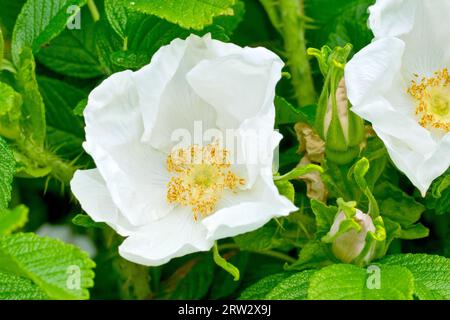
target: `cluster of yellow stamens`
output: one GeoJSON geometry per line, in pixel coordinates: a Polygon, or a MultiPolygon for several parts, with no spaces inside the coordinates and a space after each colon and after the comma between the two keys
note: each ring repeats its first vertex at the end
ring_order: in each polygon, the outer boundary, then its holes
{"type": "Polygon", "coordinates": [[[211,214],[215,209],[217,204],[223,195],[224,191],[229,190],[236,193],[238,187],[245,184],[245,180],[239,177],[231,171],[231,164],[229,160],[229,152],[225,149],[221,148],[217,143],[212,143],[205,146],[194,145],[184,148],[180,148],[171,152],[167,158],[167,170],[173,174],[167,186],[167,201],[171,204],[178,204],[190,207],[194,215],[194,220],[198,220],[199,216],[205,217],[211,214]]]}
{"type": "Polygon", "coordinates": [[[425,78],[427,77],[422,78],[420,82],[413,80],[408,92],[418,103],[416,110],[416,114],[419,118],[420,125],[428,129],[432,128],[442,130],[446,133],[450,131],[450,76],[447,68],[446,68],[435,73],[433,77],[425,78]]]}

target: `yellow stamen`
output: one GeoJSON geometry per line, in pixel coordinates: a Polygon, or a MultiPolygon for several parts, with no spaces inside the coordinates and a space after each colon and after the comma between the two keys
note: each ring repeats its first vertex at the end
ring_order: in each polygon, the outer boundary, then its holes
{"type": "Polygon", "coordinates": [[[186,148],[179,148],[170,153],[167,159],[167,170],[174,175],[168,182],[166,200],[171,204],[178,204],[191,207],[195,220],[198,220],[200,214],[202,218],[211,214],[215,209],[225,190],[236,192],[239,186],[245,185],[245,180],[239,177],[231,171],[231,164],[228,158],[229,153],[226,149],[220,148],[216,142],[202,147],[197,145],[193,145],[186,148]]]}
{"type": "Polygon", "coordinates": [[[450,130],[450,76],[447,68],[436,72],[433,77],[425,78],[427,77],[422,78],[420,82],[413,80],[411,86],[408,90],[408,93],[417,101],[416,114],[419,118],[419,124],[425,128],[432,128],[441,130],[448,134],[450,130]]]}

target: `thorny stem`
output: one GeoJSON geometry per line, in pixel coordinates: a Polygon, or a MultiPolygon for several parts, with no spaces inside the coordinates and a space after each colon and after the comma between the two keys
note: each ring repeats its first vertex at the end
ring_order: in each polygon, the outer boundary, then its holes
{"type": "Polygon", "coordinates": [[[59,181],[64,185],[68,185],[70,182],[76,169],[77,169],[73,164],[62,159],[58,156],[42,147],[37,146],[31,142],[26,140],[17,143],[17,148],[20,153],[36,165],[36,168],[46,169],[48,168],[50,170],[49,175],[59,181]]]}
{"type": "MultiPolygon", "coordinates": [[[[272,250],[260,251],[252,250],[248,250],[248,251],[253,253],[267,256],[281,260],[289,263],[293,263],[296,262],[296,259],[284,253],[272,250]]],[[[234,249],[235,250],[240,250],[240,247],[236,244],[232,243],[229,243],[225,244],[219,245],[219,251],[226,250],[234,249]]]]}
{"type": "Polygon", "coordinates": [[[296,98],[299,106],[304,106],[316,102],[316,97],[309,59],[307,52],[305,35],[306,23],[307,19],[304,14],[304,0],[260,0],[266,11],[273,25],[281,34],[284,40],[284,47],[288,65],[290,69],[292,77],[292,84],[294,88],[296,98]]]}
{"type": "Polygon", "coordinates": [[[309,60],[306,49],[304,11],[304,0],[279,0],[283,30],[284,44],[289,66],[292,74],[292,81],[296,95],[297,101],[300,106],[314,103],[316,99],[316,95],[313,82],[309,60]]]}

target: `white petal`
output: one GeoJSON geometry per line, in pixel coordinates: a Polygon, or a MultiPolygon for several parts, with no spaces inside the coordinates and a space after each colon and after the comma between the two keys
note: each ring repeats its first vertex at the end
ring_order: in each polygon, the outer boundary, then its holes
{"type": "Polygon", "coordinates": [[[232,166],[233,172],[246,180],[245,188],[251,188],[260,174],[272,175],[273,170],[274,160],[274,156],[282,136],[273,130],[274,124],[274,115],[269,113],[263,116],[244,121],[238,130],[234,131],[236,139],[227,138],[225,142],[225,146],[230,152],[230,158],[233,159],[232,166]]]}
{"type": "Polygon", "coordinates": [[[416,150],[412,149],[402,141],[382,131],[374,126],[374,129],[379,137],[383,140],[392,160],[400,171],[402,171],[421,192],[424,197],[426,193],[434,179],[435,179],[444,173],[450,167],[450,157],[448,156],[450,153],[450,134],[447,134],[438,144],[434,144],[434,150],[426,154],[421,153],[416,150]]]}
{"type": "Polygon", "coordinates": [[[275,217],[287,216],[291,212],[298,210],[288,199],[280,195],[273,182],[271,177],[260,177],[251,190],[240,191],[235,194],[229,193],[220,203],[216,212],[210,216],[202,220],[202,224],[208,229],[208,239],[215,240],[234,236],[255,230],[261,227],[275,217]]]}
{"type": "Polygon", "coordinates": [[[378,0],[374,5],[369,8],[370,14],[369,21],[369,25],[376,38],[387,37],[394,37],[410,32],[413,26],[415,14],[420,0],[378,0]]]}
{"type": "Polygon", "coordinates": [[[202,38],[191,36],[185,41],[175,40],[168,46],[161,48],[153,58],[151,64],[138,71],[133,76],[138,87],[141,108],[144,119],[145,132],[143,137],[144,141],[149,141],[152,146],[161,150],[168,151],[177,143],[176,138],[181,137],[185,134],[192,135],[196,121],[202,125],[204,130],[215,127],[216,112],[191,89],[186,80],[186,75],[197,63],[209,57],[207,43],[212,40],[208,37],[202,38]]]}
{"type": "Polygon", "coordinates": [[[404,42],[395,38],[384,38],[374,42],[366,47],[356,54],[346,66],[345,71],[345,78],[348,96],[351,103],[356,106],[375,97],[386,90],[391,86],[393,81],[398,74],[401,66],[401,60],[404,48],[404,42]]]}
{"type": "Polygon", "coordinates": [[[131,232],[132,228],[122,216],[112,200],[109,192],[102,177],[97,169],[91,169],[89,170],[77,170],[75,173],[73,178],[70,183],[72,192],[78,200],[83,210],[96,222],[104,222],[114,229],[120,234],[124,236],[129,234],[131,232]]]}
{"type": "Polygon", "coordinates": [[[372,123],[373,127],[401,141],[413,151],[424,155],[428,154],[434,150],[436,146],[436,143],[429,131],[419,125],[418,121],[414,118],[413,114],[408,115],[400,112],[391,105],[389,101],[383,98],[379,98],[369,103],[352,108],[352,111],[372,123]]]}
{"type": "Polygon", "coordinates": [[[207,251],[213,246],[213,240],[206,240],[206,230],[203,225],[199,222],[194,221],[191,210],[187,208],[178,207],[168,215],[161,219],[153,222],[130,235],[122,244],[119,248],[119,252],[121,256],[130,261],[140,264],[150,266],[157,266],[166,263],[173,258],[183,256],[194,252],[203,251],[207,251]]]}
{"type": "Polygon", "coordinates": [[[421,183],[421,187],[418,187],[422,194],[422,196],[425,196],[426,192],[430,186],[434,179],[442,175],[450,166],[450,133],[447,133],[438,144],[435,151],[432,156],[427,159],[424,164],[420,167],[418,175],[419,175],[418,179],[421,183]]]}
{"type": "Polygon", "coordinates": [[[450,67],[450,18],[450,2],[446,0],[435,0],[431,1],[421,1],[416,13],[412,30],[408,33],[400,37],[405,43],[405,48],[402,67],[405,78],[409,82],[413,79],[413,75],[416,74],[420,77],[425,76],[432,76],[436,71],[450,67]]]}
{"type": "Polygon", "coordinates": [[[193,68],[187,75],[188,82],[199,96],[215,108],[218,114],[217,125],[221,128],[231,129],[239,127],[243,121],[268,112],[273,106],[276,84],[280,80],[283,63],[276,55],[262,48],[243,48],[239,54],[203,61],[193,68]]]}
{"type": "Polygon", "coordinates": [[[92,92],[84,113],[86,122],[86,141],[84,145],[85,150],[92,156],[111,194],[113,201],[130,223],[137,226],[167,214],[171,209],[164,200],[166,185],[170,178],[165,167],[165,155],[155,150],[148,144],[141,142],[143,131],[142,118],[139,107],[136,86],[133,81],[131,72],[125,71],[111,76],[92,92]]]}

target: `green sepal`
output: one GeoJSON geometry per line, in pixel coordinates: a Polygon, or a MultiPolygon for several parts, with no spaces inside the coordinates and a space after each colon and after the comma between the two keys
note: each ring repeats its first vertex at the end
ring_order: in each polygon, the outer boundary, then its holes
{"type": "Polygon", "coordinates": [[[348,173],[349,177],[353,176],[358,186],[367,198],[369,203],[369,208],[367,213],[373,218],[379,217],[379,209],[378,204],[370,189],[370,188],[365,179],[365,175],[366,175],[370,167],[370,163],[366,158],[362,158],[352,166],[348,173]]]}
{"type": "Polygon", "coordinates": [[[213,258],[215,263],[220,267],[226,271],[231,275],[233,276],[234,280],[235,281],[239,281],[240,277],[240,273],[239,269],[224,259],[220,254],[218,248],[217,242],[215,242],[213,248],[213,258]]]}
{"type": "Polygon", "coordinates": [[[380,258],[385,254],[386,248],[386,231],[382,217],[378,216],[377,218],[373,219],[373,221],[375,228],[375,232],[369,231],[367,232],[365,245],[359,256],[354,259],[354,264],[361,266],[368,264],[372,260],[380,258]]]}

